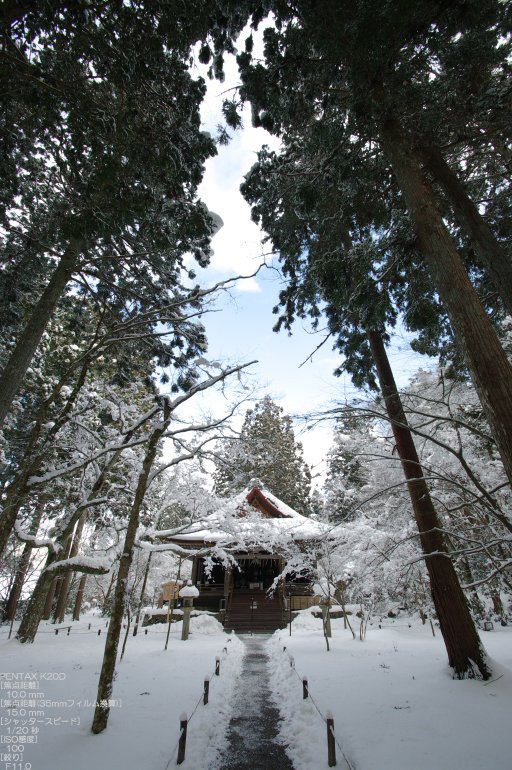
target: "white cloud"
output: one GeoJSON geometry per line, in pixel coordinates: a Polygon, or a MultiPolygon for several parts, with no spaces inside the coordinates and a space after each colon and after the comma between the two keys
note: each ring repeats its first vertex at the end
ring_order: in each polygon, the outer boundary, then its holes
{"type": "MultiPolygon", "coordinates": [[[[240,131],[230,131],[232,139],[228,146],[218,146],[218,155],[207,161],[204,179],[199,189],[199,196],[211,210],[215,211],[223,220],[224,226],[215,236],[213,243],[214,252],[208,273],[215,278],[252,273],[261,261],[264,250],[261,243],[262,235],[260,230],[250,217],[250,208],[241,195],[239,188],[244,176],[257,160],[257,153],[265,143],[277,150],[280,141],[261,128],[252,128],[250,117],[250,110],[247,106],[243,112],[244,129],[240,131]]],[[[206,77],[207,66],[198,65],[197,70],[207,81],[207,93],[202,106],[203,127],[213,135],[217,134],[217,125],[224,122],[222,114],[223,99],[236,95],[235,89],[239,82],[236,60],[232,55],[225,58],[225,82],[209,81],[206,77]]],[[[259,291],[255,282],[251,285],[238,285],[241,291],[259,291]]],[[[241,40],[247,36],[243,31],[241,40]]]]}
{"type": "Polygon", "coordinates": [[[241,280],[236,283],[236,287],[239,291],[246,292],[260,292],[262,291],[261,287],[253,277],[247,279],[241,280]]]}

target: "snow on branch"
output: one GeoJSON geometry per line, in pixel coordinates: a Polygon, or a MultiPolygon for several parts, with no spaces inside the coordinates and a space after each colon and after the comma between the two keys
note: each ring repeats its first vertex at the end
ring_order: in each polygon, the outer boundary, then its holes
{"type": "Polygon", "coordinates": [[[113,563],[111,559],[104,557],[75,556],[61,561],[56,561],[44,568],[43,572],[50,572],[56,575],[62,574],[71,571],[75,571],[90,574],[107,574],[110,570],[113,563]]]}
{"type": "Polygon", "coordinates": [[[94,462],[106,454],[111,452],[116,454],[133,447],[138,446],[147,442],[146,437],[133,441],[129,440],[132,435],[145,423],[161,410],[161,405],[156,405],[140,417],[127,429],[121,435],[125,436],[124,440],[120,442],[116,442],[98,450],[84,459],[74,464],[51,470],[42,476],[33,476],[28,479],[27,486],[28,488],[45,483],[51,480],[72,474],[76,471],[81,469],[94,462]]]}
{"type": "Polygon", "coordinates": [[[80,503],[76,508],[76,512],[83,510],[87,508],[102,504],[111,502],[107,497],[97,498],[86,500],[80,503]]]}
{"type": "Polygon", "coordinates": [[[14,532],[18,539],[23,542],[28,543],[34,548],[39,548],[48,547],[51,552],[56,554],[61,550],[62,546],[55,544],[52,540],[46,539],[39,539],[34,535],[28,533],[21,529],[21,525],[19,521],[16,521],[14,525],[14,532]]]}
{"type": "Polygon", "coordinates": [[[207,522],[196,521],[186,525],[164,530],[159,530],[149,529],[144,533],[148,539],[152,541],[164,537],[171,537],[183,534],[192,535],[198,532],[202,532],[205,528],[207,522]]]}
{"type": "Polygon", "coordinates": [[[222,371],[218,376],[211,377],[195,385],[186,393],[180,395],[172,401],[169,400],[169,408],[172,413],[183,403],[187,401],[197,393],[210,388],[224,380],[232,374],[239,372],[253,364],[258,363],[257,359],[247,363],[238,365],[222,371]]]}
{"type": "Polygon", "coordinates": [[[212,549],[204,548],[195,551],[188,549],[186,549],[174,543],[168,543],[157,545],[155,545],[147,541],[141,541],[138,537],[135,540],[135,546],[140,548],[145,551],[152,552],[162,552],[171,551],[176,554],[188,558],[192,558],[196,556],[201,556],[208,553],[212,549]]]}
{"type": "Polygon", "coordinates": [[[73,474],[76,471],[80,470],[109,452],[121,451],[135,446],[147,443],[147,438],[143,438],[126,444],[123,443],[110,445],[100,450],[80,461],[71,465],[60,468],[53,469],[42,476],[34,476],[30,477],[27,483],[28,488],[45,483],[54,479],[73,474]]]}
{"type": "Polygon", "coordinates": [[[468,584],[462,585],[462,589],[472,589],[484,584],[488,582],[493,578],[504,571],[512,571],[512,559],[508,559],[502,562],[500,566],[491,571],[488,575],[481,579],[477,581],[468,584]]]}
{"type": "Polygon", "coordinates": [[[179,455],[168,462],[159,466],[154,470],[152,472],[149,477],[148,486],[153,482],[155,478],[169,468],[187,460],[194,459],[198,454],[204,445],[215,439],[215,437],[208,439],[196,447],[192,449],[187,453],[179,455]]]}

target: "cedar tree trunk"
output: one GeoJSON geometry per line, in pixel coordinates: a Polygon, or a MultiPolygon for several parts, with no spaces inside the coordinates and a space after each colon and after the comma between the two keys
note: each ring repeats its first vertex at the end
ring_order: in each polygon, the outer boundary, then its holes
{"type": "Polygon", "coordinates": [[[367,335],[370,344],[387,410],[412,503],[415,517],[419,531],[422,550],[427,555],[426,562],[434,604],[448,655],[449,663],[453,670],[455,678],[462,679],[480,676],[486,680],[492,675],[487,659],[452,562],[447,552],[441,528],[423,473],[412,435],[408,427],[404,410],[398,393],[381,334],[377,331],[368,331],[367,335]]]}
{"type": "Polygon", "coordinates": [[[478,395],[500,453],[508,479],[512,484],[512,368],[473,285],[470,280],[438,209],[433,191],[425,178],[417,158],[396,119],[388,119],[380,128],[382,141],[401,189],[416,233],[418,246],[426,260],[429,271],[450,319],[454,333],[463,353],[478,395]]]}
{"type": "MultiPolygon", "coordinates": [[[[53,603],[57,587],[58,579],[54,578],[49,588],[47,593],[44,607],[42,617],[41,619],[47,620],[50,619],[52,610],[53,603]]],[[[38,584],[36,584],[35,591],[38,587],[38,584]]]]}
{"type": "Polygon", "coordinates": [[[80,617],[81,607],[83,599],[85,587],[87,579],[87,575],[83,574],[80,581],[75,603],[73,615],[73,621],[79,621],[80,617]]]}
{"type": "Polygon", "coordinates": [[[66,545],[61,551],[59,555],[49,552],[46,563],[45,568],[40,574],[34,589],[33,593],[25,611],[16,637],[23,643],[29,642],[33,642],[41,619],[48,620],[51,615],[52,606],[56,590],[60,577],[54,571],[45,571],[47,567],[56,561],[60,561],[68,557],[69,540],[66,545]]]}
{"type": "MultiPolygon", "coordinates": [[[[22,643],[33,643],[43,612],[47,592],[55,576],[65,575],[69,571],[73,572],[73,568],[66,564],[58,565],[58,562],[50,554],[47,566],[41,573],[37,584],[21,623],[16,638],[22,643]]],[[[109,568],[89,566],[84,565],[81,569],[89,574],[107,574],[109,568]]]]}
{"type": "MultiPolygon", "coordinates": [[[[58,596],[58,591],[60,586],[61,578],[57,576],[55,576],[48,590],[43,612],[42,619],[47,620],[51,617],[53,603],[56,595],[58,596]]],[[[47,560],[47,566],[55,560],[61,560],[67,558],[69,554],[70,538],[65,544],[65,545],[59,556],[47,560]]],[[[36,584],[36,589],[38,588],[38,584],[36,584]]]]}
{"type": "Polygon", "coordinates": [[[68,545],[58,555],[49,552],[45,567],[40,574],[29,602],[25,610],[18,632],[16,636],[22,643],[33,642],[41,619],[49,620],[51,614],[51,610],[57,584],[60,576],[54,571],[46,571],[46,568],[56,561],[60,561],[67,558],[68,550],[68,545]]]}
{"type": "Polygon", "coordinates": [[[50,588],[55,580],[54,575],[51,571],[47,572],[43,570],[39,577],[17,633],[16,638],[22,643],[33,643],[39,624],[43,616],[48,595],[51,593],[50,588]]]}
{"type": "Polygon", "coordinates": [[[512,262],[479,212],[478,208],[469,196],[460,180],[445,160],[439,148],[435,146],[422,147],[422,155],[425,159],[427,168],[444,191],[453,209],[456,218],[459,224],[469,238],[476,253],[481,260],[495,288],[501,299],[508,314],[512,315],[512,262]]]}
{"type": "Polygon", "coordinates": [[[79,255],[83,247],[83,242],[73,239],[62,256],[50,280],[39,301],[35,307],[27,324],[20,336],[13,351],[10,356],[0,377],[0,428],[9,410],[12,402],[19,390],[23,380],[44,332],[60,299],[63,294],[77,264],[79,255]]]}
{"type": "MultiPolygon", "coordinates": [[[[64,621],[66,605],[70,586],[73,575],[73,572],[67,572],[62,582],[55,612],[55,620],[61,623],[64,621]]],[[[77,555],[80,541],[85,521],[85,511],[79,520],[73,539],[72,545],[69,556],[71,558],[77,555]]]]}
{"type": "Polygon", "coordinates": [[[143,581],[137,613],[134,627],[133,636],[136,636],[138,632],[138,627],[140,619],[140,616],[144,600],[144,596],[147,582],[150,570],[153,551],[150,551],[146,568],[143,581]]]}
{"type": "MultiPolygon", "coordinates": [[[[20,595],[23,587],[30,560],[33,547],[31,543],[27,542],[24,547],[18,570],[8,600],[3,620],[12,621],[15,617],[20,595]]],[[[36,536],[38,530],[44,508],[48,498],[43,494],[39,501],[29,530],[29,534],[36,536]]]]}
{"type": "Polygon", "coordinates": [[[33,551],[31,543],[26,543],[23,550],[18,569],[16,573],[15,579],[11,589],[4,613],[4,621],[12,621],[15,617],[19,600],[24,583],[31,557],[32,549],[33,551]]]}
{"type": "Polygon", "coordinates": [[[110,710],[109,702],[112,695],[115,667],[125,605],[126,590],[129,572],[132,563],[135,539],[138,527],[140,509],[144,499],[148,485],[150,471],[157,454],[158,442],[169,425],[170,417],[168,401],[164,401],[163,421],[158,423],[151,434],[130,513],[129,521],[118,573],[113,609],[108,629],[103,661],[98,687],[97,702],[91,731],[96,734],[100,733],[106,728],[110,710]]]}

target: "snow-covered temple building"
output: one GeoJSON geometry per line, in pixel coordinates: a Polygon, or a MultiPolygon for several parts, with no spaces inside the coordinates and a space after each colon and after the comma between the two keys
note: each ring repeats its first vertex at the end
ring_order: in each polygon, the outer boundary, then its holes
{"type": "Polygon", "coordinates": [[[271,631],[286,625],[287,609],[301,609],[313,604],[311,574],[304,565],[307,561],[314,562],[318,542],[326,533],[326,526],[296,512],[268,491],[255,487],[230,501],[230,508],[208,516],[202,526],[182,534],[161,538],[161,542],[171,542],[192,553],[192,581],[201,592],[193,604],[199,609],[225,612],[225,630],[246,631],[271,631]],[[286,564],[296,563],[296,570],[285,573],[286,564]]]}

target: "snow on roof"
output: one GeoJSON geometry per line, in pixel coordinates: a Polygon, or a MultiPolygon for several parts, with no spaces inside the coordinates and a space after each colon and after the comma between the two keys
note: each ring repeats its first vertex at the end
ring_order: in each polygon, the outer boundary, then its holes
{"type": "Polygon", "coordinates": [[[304,516],[291,508],[266,489],[250,489],[230,499],[225,507],[205,518],[206,528],[183,533],[169,538],[170,542],[197,544],[203,543],[212,545],[225,546],[238,541],[242,547],[256,544],[269,545],[285,540],[311,540],[320,538],[329,530],[328,526],[304,516]],[[260,510],[248,503],[247,499],[257,490],[271,506],[277,510],[277,514],[266,518],[260,510]]]}
{"type": "Polygon", "coordinates": [[[278,509],[283,516],[306,522],[311,521],[306,517],[299,513],[283,502],[270,492],[264,489],[260,489],[261,494],[276,508],[278,509]]]}

